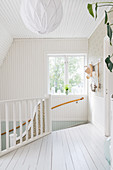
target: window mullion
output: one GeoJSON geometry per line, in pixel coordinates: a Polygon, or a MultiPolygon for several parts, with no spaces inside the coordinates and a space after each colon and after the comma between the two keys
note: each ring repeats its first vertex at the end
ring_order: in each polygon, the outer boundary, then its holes
{"type": "Polygon", "coordinates": [[[64,64],[65,72],[65,85],[68,84],[69,84],[68,77],[68,57],[66,55],[65,60],[65,66],[64,64]]]}

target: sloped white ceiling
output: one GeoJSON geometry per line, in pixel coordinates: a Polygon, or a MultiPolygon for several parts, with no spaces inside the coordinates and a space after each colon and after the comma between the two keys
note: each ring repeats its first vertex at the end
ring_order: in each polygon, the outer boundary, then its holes
{"type": "MultiPolygon", "coordinates": [[[[63,5],[63,19],[60,25],[54,32],[44,35],[35,34],[29,31],[25,26],[21,19],[20,15],[20,11],[21,1],[23,0],[0,0],[0,65],[2,64],[3,60],[6,55],[13,40],[13,38],[78,38],[76,37],[88,38],[94,31],[101,21],[104,15],[104,8],[102,11],[102,9],[98,11],[98,18],[96,22],[89,14],[87,10],[87,6],[88,2],[93,2],[97,0],[61,0],[63,5]]],[[[110,0],[106,0],[104,1],[108,1],[110,0]]]]}
{"type": "MultiPolygon", "coordinates": [[[[96,22],[89,14],[87,10],[87,6],[88,2],[96,2],[97,0],[61,0],[63,4],[63,8],[64,12],[63,19],[60,25],[57,29],[57,30],[53,32],[46,35],[41,35],[35,34],[26,29],[20,17],[20,14],[19,14],[21,2],[23,0],[0,0],[0,21],[5,27],[6,28],[13,38],[66,38],[83,37],[88,38],[93,32],[102,19],[104,15],[104,9],[100,8],[102,9],[98,11],[98,18],[96,22]]],[[[104,0],[106,1],[108,0],[104,0]]]]}
{"type": "Polygon", "coordinates": [[[10,47],[13,41],[13,39],[9,33],[7,31],[1,24],[0,27],[0,65],[1,65],[10,47]]]}

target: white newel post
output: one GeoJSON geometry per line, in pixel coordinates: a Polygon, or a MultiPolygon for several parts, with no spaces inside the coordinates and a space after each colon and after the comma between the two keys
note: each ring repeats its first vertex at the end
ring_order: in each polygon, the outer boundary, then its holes
{"type": "Polygon", "coordinates": [[[52,132],[52,120],[51,115],[52,117],[51,112],[52,114],[51,109],[51,95],[47,95],[49,96],[45,96],[45,102],[46,100],[45,105],[45,116],[46,128],[46,132],[52,132]]]}
{"type": "Polygon", "coordinates": [[[111,146],[110,150],[111,156],[111,166],[113,169],[113,93],[111,96],[111,146]]]}

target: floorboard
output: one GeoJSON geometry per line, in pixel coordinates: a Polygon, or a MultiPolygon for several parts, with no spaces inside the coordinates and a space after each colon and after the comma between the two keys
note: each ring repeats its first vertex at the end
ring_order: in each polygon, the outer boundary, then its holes
{"type": "Polygon", "coordinates": [[[84,143],[81,138],[77,132],[77,130],[76,132],[73,128],[72,131],[72,133],[71,130],[70,131],[74,137],[74,139],[73,139],[75,143],[78,142],[78,144],[84,156],[84,160],[85,159],[90,170],[97,170],[97,168],[95,164],[95,163],[90,155],[90,154],[84,144],[84,143]]]}
{"type": "Polygon", "coordinates": [[[64,170],[110,170],[110,167],[104,156],[104,147],[105,137],[100,133],[99,132],[94,125],[90,124],[84,124],[86,125],[82,125],[75,127],[63,130],[53,132],[53,133],[27,145],[16,150],[0,158],[0,170],[6,170],[4,169],[11,170],[64,170]]]}

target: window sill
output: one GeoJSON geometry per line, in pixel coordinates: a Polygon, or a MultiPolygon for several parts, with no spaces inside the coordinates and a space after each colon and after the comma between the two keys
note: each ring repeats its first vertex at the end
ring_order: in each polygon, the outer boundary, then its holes
{"type": "Polygon", "coordinates": [[[69,95],[63,94],[49,94],[52,96],[68,96],[66,97],[71,96],[87,96],[87,94],[67,94],[69,95]]]}

